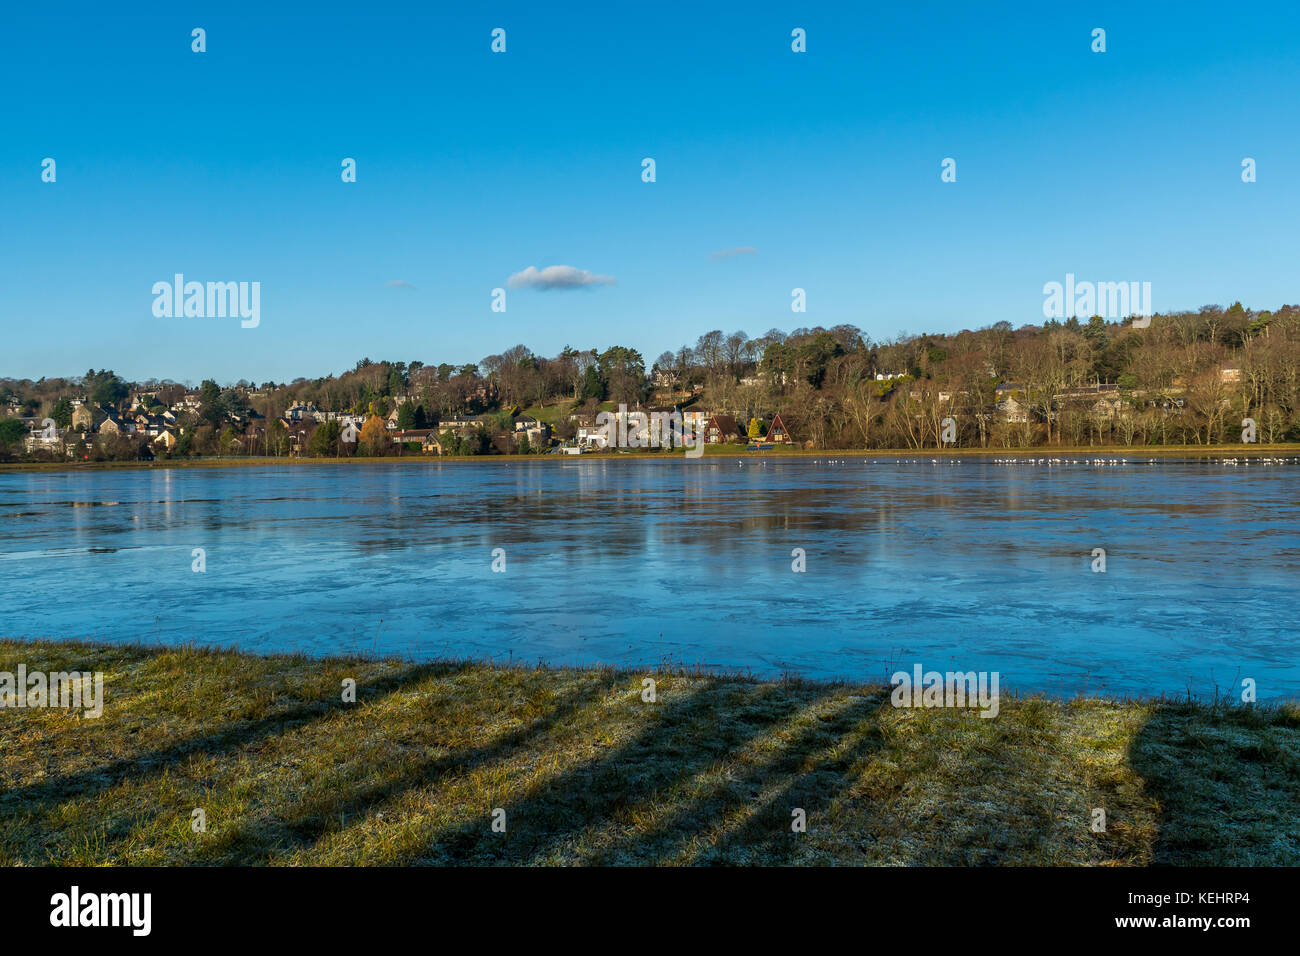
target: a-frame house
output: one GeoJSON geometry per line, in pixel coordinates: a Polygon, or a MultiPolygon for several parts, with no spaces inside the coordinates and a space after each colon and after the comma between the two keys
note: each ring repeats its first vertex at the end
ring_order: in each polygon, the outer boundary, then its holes
{"type": "Polygon", "coordinates": [[[780,415],[776,414],[763,441],[770,443],[792,443],[792,439],[780,415]]]}

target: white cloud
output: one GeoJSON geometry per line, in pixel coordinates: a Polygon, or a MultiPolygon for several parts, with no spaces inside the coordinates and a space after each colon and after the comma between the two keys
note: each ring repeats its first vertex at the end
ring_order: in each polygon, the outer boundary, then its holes
{"type": "Polygon", "coordinates": [[[399,288],[414,289],[415,287],[410,283],[405,280],[397,279],[387,281],[386,285],[391,288],[399,288]]]}
{"type": "Polygon", "coordinates": [[[510,276],[506,284],[512,288],[533,288],[541,290],[584,288],[599,285],[613,285],[617,281],[611,276],[595,275],[585,270],[565,265],[552,265],[539,270],[533,265],[510,276]]]}
{"type": "Polygon", "coordinates": [[[744,246],[715,252],[711,254],[711,258],[716,259],[723,259],[737,256],[752,255],[757,255],[758,251],[755,247],[744,246]]]}

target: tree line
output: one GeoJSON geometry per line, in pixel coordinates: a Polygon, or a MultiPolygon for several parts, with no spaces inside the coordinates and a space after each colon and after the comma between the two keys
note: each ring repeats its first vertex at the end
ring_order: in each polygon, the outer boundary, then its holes
{"type": "MultiPolygon", "coordinates": [[[[200,403],[182,453],[282,454],[293,436],[266,426],[298,403],[353,414],[386,416],[395,408],[400,428],[429,428],[448,420],[485,414],[486,439],[465,439],[465,452],[489,451],[493,428],[508,430],[510,415],[520,409],[555,406],[592,413],[604,403],[676,405],[735,417],[742,427],[780,414],[800,442],[819,448],[923,448],[944,444],[945,424],[958,447],[1208,444],[1237,441],[1243,418],[1256,422],[1259,442],[1300,441],[1300,305],[1256,312],[1236,303],[1152,316],[1146,327],[1094,317],[1015,326],[1008,322],[952,333],[906,334],[876,342],[852,324],[770,331],[758,336],[712,330],[648,363],[638,350],[617,344],[602,350],[570,348],[548,358],[520,344],[467,365],[362,360],[344,373],[283,383],[200,383],[200,403]],[[250,418],[263,420],[262,432],[247,442],[250,418]]],[[[190,390],[172,381],[124,382],[110,371],[92,369],[80,379],[0,380],[0,399],[25,415],[52,415],[62,428],[71,417],[70,397],[84,395],[97,404],[121,404],[129,391],[152,390],[156,408],[167,407],[190,390]]],[[[556,435],[568,438],[573,426],[559,415],[556,435]]]]}

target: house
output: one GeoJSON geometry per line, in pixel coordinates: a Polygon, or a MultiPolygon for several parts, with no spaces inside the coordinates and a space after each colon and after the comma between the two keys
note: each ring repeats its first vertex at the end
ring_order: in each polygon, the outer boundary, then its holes
{"type": "Polygon", "coordinates": [[[52,425],[48,427],[34,419],[30,419],[28,424],[29,430],[24,440],[25,450],[30,453],[38,449],[57,451],[64,442],[71,440],[76,437],[68,430],[61,431],[52,425]]]}
{"type": "Polygon", "coordinates": [[[763,440],[765,442],[791,444],[793,440],[780,415],[776,413],[767,434],[763,440]]]}
{"type": "Polygon", "coordinates": [[[154,406],[160,404],[157,398],[157,391],[153,392],[140,392],[135,394],[128,398],[124,406],[133,413],[142,412],[146,413],[154,406]]]}
{"type": "MultiPolygon", "coordinates": [[[[619,411],[605,411],[594,417],[599,424],[579,424],[576,429],[576,438],[579,446],[591,449],[614,446],[636,448],[670,447],[681,442],[679,431],[685,427],[693,434],[701,434],[707,419],[694,412],[681,412],[680,407],[639,405],[630,410],[621,405],[619,411]]],[[[543,424],[541,438],[544,444],[550,441],[549,429],[543,424]]],[[[530,429],[530,442],[536,443],[539,437],[530,429]]],[[[578,421],[591,420],[586,415],[578,421]]]]}
{"type": "Polygon", "coordinates": [[[1055,395],[1054,399],[1057,404],[1084,407],[1094,414],[1108,418],[1114,418],[1120,414],[1123,404],[1118,384],[1100,383],[1092,386],[1085,386],[1067,389],[1055,395]]]}
{"type": "Polygon", "coordinates": [[[113,409],[105,410],[106,417],[100,424],[98,430],[100,434],[111,436],[121,436],[135,433],[137,429],[135,423],[122,417],[113,409]]]}
{"type": "Polygon", "coordinates": [[[156,438],[165,432],[168,423],[167,423],[163,416],[144,415],[140,415],[135,417],[135,422],[137,429],[149,437],[156,438]]]}
{"type": "Polygon", "coordinates": [[[579,447],[602,449],[608,447],[608,440],[607,429],[600,427],[583,425],[578,427],[576,437],[579,447]]]}
{"type": "Polygon", "coordinates": [[[551,437],[550,426],[532,419],[534,425],[520,429],[517,421],[514,435],[515,443],[519,445],[526,436],[531,449],[542,449],[549,446],[551,437]]]}
{"type": "Polygon", "coordinates": [[[171,431],[162,431],[154,441],[154,444],[163,447],[166,451],[170,451],[178,444],[178,439],[175,433],[171,431]]]}
{"type": "Polygon", "coordinates": [[[442,448],[435,429],[409,429],[407,430],[395,430],[391,432],[393,444],[400,445],[415,442],[420,444],[422,453],[442,455],[442,448]]]}
{"type": "Polygon", "coordinates": [[[285,417],[295,422],[310,419],[318,422],[326,420],[325,414],[312,403],[306,403],[296,402],[286,410],[285,417]]]}
{"type": "Polygon", "coordinates": [[[483,424],[483,416],[461,416],[441,421],[438,429],[445,430],[449,429],[456,432],[471,431],[477,428],[483,424]]]}
{"type": "Polygon", "coordinates": [[[1226,366],[1220,369],[1220,379],[1222,383],[1237,383],[1241,381],[1241,371],[1240,367],[1226,366]]]}
{"type": "Polygon", "coordinates": [[[93,431],[96,424],[95,408],[88,404],[79,404],[74,409],[72,415],[72,428],[84,431],[93,431]]]}
{"type": "Polygon", "coordinates": [[[706,421],[703,432],[705,443],[714,444],[739,441],[741,437],[741,431],[734,417],[727,415],[714,415],[706,421]]]}
{"type": "Polygon", "coordinates": [[[1005,398],[995,404],[995,410],[999,421],[1012,424],[1026,424],[1031,421],[1030,408],[1009,394],[1005,398]]]}

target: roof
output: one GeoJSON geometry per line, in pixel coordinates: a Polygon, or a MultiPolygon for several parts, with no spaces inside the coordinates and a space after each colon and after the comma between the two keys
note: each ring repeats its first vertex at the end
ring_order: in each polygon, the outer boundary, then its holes
{"type": "Polygon", "coordinates": [[[765,439],[770,438],[779,426],[780,430],[787,438],[792,437],[789,428],[779,413],[774,415],[771,425],[768,428],[765,439]]]}
{"type": "Polygon", "coordinates": [[[1120,387],[1116,384],[1101,383],[1095,385],[1079,386],[1066,388],[1057,394],[1064,396],[1075,396],[1098,395],[1118,392],[1120,387]]]}

